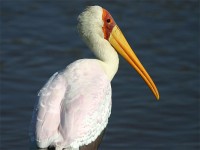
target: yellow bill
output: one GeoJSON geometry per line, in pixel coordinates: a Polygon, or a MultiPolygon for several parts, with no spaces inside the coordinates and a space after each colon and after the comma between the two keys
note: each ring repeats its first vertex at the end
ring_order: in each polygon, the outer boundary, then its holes
{"type": "Polygon", "coordinates": [[[138,72],[149,87],[155,96],[158,101],[159,99],[159,93],[156,86],[155,85],[153,81],[141,63],[133,51],[122,33],[117,25],[115,25],[110,35],[109,39],[108,39],[111,44],[116,50],[116,51],[124,57],[134,69],[138,72]]]}

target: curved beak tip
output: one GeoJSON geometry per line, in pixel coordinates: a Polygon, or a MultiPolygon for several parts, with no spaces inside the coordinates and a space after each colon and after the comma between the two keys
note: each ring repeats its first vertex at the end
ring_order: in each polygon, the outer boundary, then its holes
{"type": "Polygon", "coordinates": [[[156,97],[156,101],[157,99],[159,102],[160,98],[159,93],[156,97]]]}

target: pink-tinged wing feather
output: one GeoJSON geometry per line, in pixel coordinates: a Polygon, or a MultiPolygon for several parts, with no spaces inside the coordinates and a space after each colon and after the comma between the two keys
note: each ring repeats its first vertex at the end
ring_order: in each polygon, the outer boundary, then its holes
{"type": "Polygon", "coordinates": [[[89,144],[97,138],[106,126],[108,121],[108,117],[110,116],[111,106],[111,89],[110,82],[107,77],[105,73],[97,60],[84,60],[86,59],[77,61],[70,66],[66,72],[68,86],[70,87],[68,91],[65,96],[65,100],[62,102],[61,115],[61,121],[59,129],[63,140],[59,143],[64,147],[69,146],[75,148],[80,146],[89,144]]]}
{"type": "Polygon", "coordinates": [[[32,123],[33,129],[31,130],[35,130],[35,133],[32,133],[33,138],[36,140],[38,146],[41,147],[48,147],[51,143],[53,141],[58,137],[59,133],[58,134],[58,129],[60,122],[60,115],[61,101],[63,100],[66,89],[66,80],[62,74],[63,73],[55,73],[40,91],[38,95],[39,96],[39,100],[34,111],[32,123]]]}
{"type": "Polygon", "coordinates": [[[107,77],[105,73],[97,60],[83,59],[85,60],[79,60],[69,65],[65,70],[58,74],[59,73],[54,74],[47,83],[42,89],[39,94],[40,98],[37,106],[34,112],[32,124],[33,124],[33,130],[36,130],[36,134],[35,138],[39,147],[47,147],[50,145],[54,145],[59,147],[68,148],[78,148],[79,146],[86,145],[94,141],[107,125],[108,119],[110,115],[111,107],[111,89],[110,82],[107,77]]]}

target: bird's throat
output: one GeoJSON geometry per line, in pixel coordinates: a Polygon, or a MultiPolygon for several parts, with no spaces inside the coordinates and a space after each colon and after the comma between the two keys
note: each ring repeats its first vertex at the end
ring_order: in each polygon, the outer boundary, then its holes
{"type": "Polygon", "coordinates": [[[110,81],[112,80],[116,73],[118,69],[119,65],[119,58],[117,53],[113,47],[109,44],[106,45],[108,46],[106,46],[102,49],[101,50],[99,53],[95,54],[100,61],[103,68],[103,69],[108,77],[110,81]]]}

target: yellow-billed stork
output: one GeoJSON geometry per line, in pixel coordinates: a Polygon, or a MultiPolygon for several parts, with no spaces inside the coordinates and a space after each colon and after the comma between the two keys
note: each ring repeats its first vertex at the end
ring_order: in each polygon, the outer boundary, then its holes
{"type": "Polygon", "coordinates": [[[159,99],[159,93],[154,83],[131,48],[114,20],[108,11],[99,6],[90,6],[81,13],[78,18],[78,30],[82,38],[98,59],[81,59],[74,62],[69,65],[63,70],[54,74],[40,91],[38,104],[37,104],[33,114],[32,124],[33,130],[32,135],[32,139],[36,141],[37,146],[41,148],[46,148],[53,145],[56,149],[71,149],[69,150],[88,149],[95,150],[98,146],[104,130],[108,122],[108,119],[111,113],[111,81],[118,70],[119,60],[117,52],[122,55],[135,70],[139,73],[151,90],[157,99],[159,99]],[[93,149],[88,146],[98,140],[98,144],[93,145],[93,149]]]}

